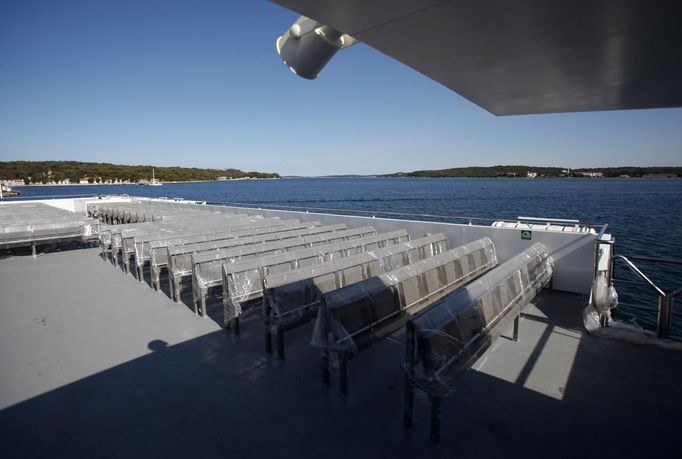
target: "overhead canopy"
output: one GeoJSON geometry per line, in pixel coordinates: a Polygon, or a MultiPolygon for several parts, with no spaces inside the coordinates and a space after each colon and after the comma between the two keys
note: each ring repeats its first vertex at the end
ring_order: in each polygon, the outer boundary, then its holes
{"type": "Polygon", "coordinates": [[[651,108],[682,106],[682,2],[673,0],[371,0],[273,0],[274,2],[346,33],[426,75],[496,115],[651,108]]]}

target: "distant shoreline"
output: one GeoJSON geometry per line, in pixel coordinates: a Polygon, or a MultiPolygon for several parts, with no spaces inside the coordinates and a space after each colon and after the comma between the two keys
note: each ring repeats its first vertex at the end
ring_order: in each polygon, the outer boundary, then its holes
{"type": "MultiPolygon", "coordinates": [[[[272,178],[235,179],[221,180],[200,180],[165,182],[160,182],[164,185],[221,182],[265,181],[272,180],[298,180],[323,179],[327,180],[332,179],[460,179],[464,180],[479,179],[502,180],[556,180],[560,179],[583,180],[680,180],[682,177],[578,177],[574,176],[568,177],[549,176],[532,178],[528,177],[502,177],[480,176],[455,176],[451,177],[441,176],[379,176],[375,175],[367,176],[359,176],[300,176],[290,177],[284,176],[278,179],[272,178]]],[[[38,183],[36,184],[14,184],[11,188],[48,187],[68,187],[111,186],[148,186],[147,184],[129,183],[85,183],[63,184],[50,183],[46,184],[38,183]]]]}
{"type": "MultiPolygon", "coordinates": [[[[42,183],[20,184],[11,185],[15,188],[24,187],[57,187],[80,186],[121,186],[125,185],[130,186],[149,186],[146,184],[142,184],[131,182],[118,183],[74,183],[70,184],[58,183],[48,183],[44,184],[42,183]]],[[[195,183],[222,182],[252,181],[269,180],[281,180],[278,178],[251,178],[247,179],[243,178],[235,178],[237,179],[217,180],[195,180],[181,181],[159,182],[162,184],[172,184],[195,183]]]]}

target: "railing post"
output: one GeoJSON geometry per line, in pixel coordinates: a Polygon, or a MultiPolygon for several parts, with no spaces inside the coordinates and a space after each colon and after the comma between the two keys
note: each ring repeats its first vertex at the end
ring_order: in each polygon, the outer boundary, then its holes
{"type": "Polygon", "coordinates": [[[413,422],[414,400],[414,386],[413,375],[415,363],[415,332],[414,327],[411,322],[408,321],[406,327],[405,348],[406,354],[404,388],[404,415],[403,424],[406,429],[411,429],[413,422]]]}
{"type": "Polygon", "coordinates": [[[669,295],[659,295],[658,304],[658,309],[657,332],[659,338],[668,338],[670,331],[670,318],[671,314],[670,307],[671,299],[669,295]]]}

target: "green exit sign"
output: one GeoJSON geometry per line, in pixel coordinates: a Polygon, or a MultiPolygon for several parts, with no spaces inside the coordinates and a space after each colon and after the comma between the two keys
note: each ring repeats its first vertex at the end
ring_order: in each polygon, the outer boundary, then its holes
{"type": "Polygon", "coordinates": [[[524,240],[531,240],[532,238],[532,231],[528,230],[522,230],[521,233],[521,239],[524,240]]]}

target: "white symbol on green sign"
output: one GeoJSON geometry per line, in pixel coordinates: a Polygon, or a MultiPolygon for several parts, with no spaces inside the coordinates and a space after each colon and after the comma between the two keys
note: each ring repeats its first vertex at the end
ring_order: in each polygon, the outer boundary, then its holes
{"type": "Polygon", "coordinates": [[[525,230],[521,231],[521,239],[524,240],[531,240],[532,238],[532,231],[528,230],[525,230]]]}

